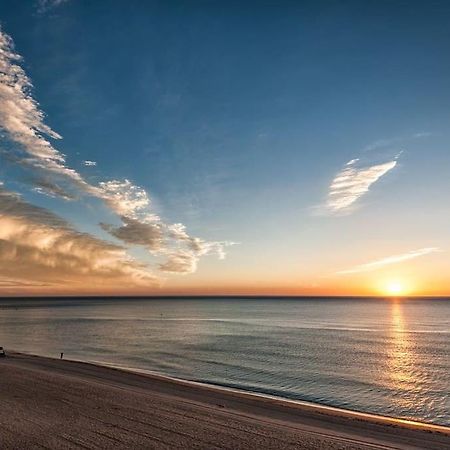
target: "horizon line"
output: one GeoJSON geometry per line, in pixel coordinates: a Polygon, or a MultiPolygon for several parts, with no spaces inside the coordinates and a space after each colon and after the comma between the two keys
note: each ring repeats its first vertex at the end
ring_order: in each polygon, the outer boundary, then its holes
{"type": "Polygon", "coordinates": [[[273,294],[269,295],[245,294],[247,295],[231,294],[233,295],[221,294],[212,295],[206,294],[202,294],[196,295],[192,294],[168,295],[156,295],[153,294],[149,295],[24,295],[10,295],[6,296],[0,295],[0,300],[35,299],[84,299],[88,300],[103,299],[279,299],[277,298],[286,299],[379,299],[392,300],[415,299],[435,299],[450,300],[450,295],[406,295],[402,296],[376,295],[279,295],[273,294]]]}

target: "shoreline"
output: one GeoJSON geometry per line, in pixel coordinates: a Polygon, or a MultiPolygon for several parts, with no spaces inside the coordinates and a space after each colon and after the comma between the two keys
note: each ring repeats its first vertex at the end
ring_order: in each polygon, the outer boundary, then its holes
{"type": "MultiPolygon", "coordinates": [[[[124,366],[99,361],[95,361],[72,359],[64,359],[64,361],[79,363],[89,365],[100,368],[107,368],[134,374],[138,374],[154,378],[160,380],[171,382],[184,386],[200,387],[204,389],[210,389],[214,391],[222,391],[244,397],[259,399],[271,402],[284,403],[288,406],[314,410],[339,416],[370,421],[390,425],[398,425],[413,429],[418,429],[428,431],[434,431],[450,435],[450,426],[442,425],[397,417],[387,416],[366,412],[342,408],[303,400],[296,400],[269,394],[245,390],[220,384],[210,383],[202,381],[190,380],[163,374],[155,371],[124,366]]],[[[14,354],[59,360],[55,357],[50,357],[22,352],[13,352],[14,354]]]]}
{"type": "Polygon", "coordinates": [[[0,440],[4,449],[44,447],[51,448],[205,448],[279,449],[283,448],[378,449],[437,449],[450,448],[450,428],[442,426],[366,414],[305,402],[298,402],[154,374],[145,373],[88,362],[59,359],[12,352],[0,362],[0,378],[2,382],[0,393],[0,440]]]}

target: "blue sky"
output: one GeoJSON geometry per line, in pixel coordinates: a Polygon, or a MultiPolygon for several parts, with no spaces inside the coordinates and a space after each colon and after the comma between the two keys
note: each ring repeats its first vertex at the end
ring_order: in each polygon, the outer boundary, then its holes
{"type": "MultiPolygon", "coordinates": [[[[34,86],[28,95],[38,102],[46,124],[63,138],[48,142],[66,157],[63,166],[75,171],[90,187],[85,188],[35,167],[13,163],[1,154],[0,178],[8,192],[18,192],[27,204],[40,206],[67,220],[73,229],[124,248],[130,257],[145,263],[161,285],[139,285],[141,290],[232,292],[246,291],[317,293],[342,290],[342,281],[332,277],[336,272],[424,249],[433,249],[413,257],[416,270],[426,271],[427,262],[444,273],[450,213],[446,210],[450,156],[448,145],[450,81],[450,4],[443,2],[263,2],[162,2],[17,1],[5,0],[0,10],[1,31],[12,38],[15,52],[24,58],[19,63],[34,86]],[[143,242],[137,223],[130,224],[105,191],[92,193],[102,182],[126,180],[130,183],[119,189],[144,189],[152,204],[124,216],[148,226],[150,214],[161,220],[151,224],[152,232],[163,233],[172,243],[159,248],[143,242]],[[42,178],[70,190],[76,199],[51,198],[43,192],[42,178]],[[173,236],[170,225],[182,222],[189,237],[173,236]],[[176,257],[178,270],[163,271],[164,259],[176,257]],[[202,248],[192,248],[195,237],[202,248]],[[84,161],[97,163],[87,167],[84,161]]],[[[25,279],[64,291],[63,281],[53,284],[52,264],[44,277],[4,274],[7,287],[14,292],[25,279]]],[[[22,144],[7,129],[1,142],[11,156],[22,144]]],[[[80,274],[74,275],[72,289],[77,290],[80,274]]],[[[357,286],[367,279],[350,281],[357,286]]],[[[31,275],[35,270],[23,263],[31,275]]]]}

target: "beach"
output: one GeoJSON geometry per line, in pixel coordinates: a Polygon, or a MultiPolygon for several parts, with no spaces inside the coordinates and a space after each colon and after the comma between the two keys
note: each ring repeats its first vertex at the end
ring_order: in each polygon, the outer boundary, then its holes
{"type": "Polygon", "coordinates": [[[450,448],[450,428],[441,427],[360,414],[308,404],[297,403],[189,382],[152,374],[139,373],[87,363],[14,353],[0,360],[1,399],[0,408],[0,440],[2,449],[61,448],[89,448],[204,449],[362,449],[385,448],[408,449],[416,448],[439,449],[450,448]]]}

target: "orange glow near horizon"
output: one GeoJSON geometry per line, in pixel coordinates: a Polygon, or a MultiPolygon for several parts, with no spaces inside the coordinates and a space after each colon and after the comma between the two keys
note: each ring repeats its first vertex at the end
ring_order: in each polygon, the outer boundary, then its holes
{"type": "Polygon", "coordinates": [[[313,296],[359,296],[400,298],[410,296],[448,296],[450,293],[448,280],[444,278],[444,272],[427,270],[419,272],[406,268],[397,268],[395,272],[386,270],[343,277],[335,276],[323,277],[307,274],[304,279],[297,280],[292,273],[287,272],[281,280],[277,277],[268,278],[261,282],[258,274],[252,273],[252,278],[233,273],[228,281],[225,277],[203,276],[195,275],[191,277],[174,278],[159,286],[147,286],[133,287],[122,285],[103,283],[66,283],[60,286],[36,285],[13,287],[9,288],[4,285],[0,290],[0,296],[87,296],[91,295],[98,296],[213,296],[313,296]]]}

